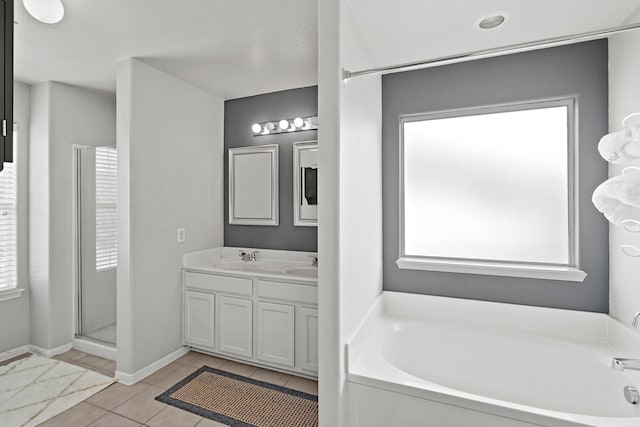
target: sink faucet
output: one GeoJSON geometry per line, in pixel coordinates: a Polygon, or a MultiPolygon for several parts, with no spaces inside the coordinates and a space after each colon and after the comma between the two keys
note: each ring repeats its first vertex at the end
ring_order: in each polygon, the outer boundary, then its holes
{"type": "Polygon", "coordinates": [[[312,258],[312,266],[317,267],[318,265],[318,256],[316,255],[308,255],[308,257],[312,258]]]}
{"type": "Polygon", "coordinates": [[[241,257],[242,261],[256,261],[256,254],[260,252],[258,251],[254,251],[250,253],[249,253],[244,250],[239,250],[239,256],[241,257]]]}
{"type": "Polygon", "coordinates": [[[611,366],[614,370],[620,371],[629,370],[640,370],[640,359],[613,358],[611,366]]]}
{"type": "Polygon", "coordinates": [[[640,320],[640,312],[636,312],[634,316],[632,321],[632,325],[634,328],[638,328],[640,320]]]}

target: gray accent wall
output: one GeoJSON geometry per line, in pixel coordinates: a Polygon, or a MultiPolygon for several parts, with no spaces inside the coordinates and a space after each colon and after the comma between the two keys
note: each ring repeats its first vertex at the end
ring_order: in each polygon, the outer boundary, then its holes
{"type": "Polygon", "coordinates": [[[252,123],[318,115],[317,86],[313,86],[230,100],[225,101],[224,125],[224,246],[285,250],[292,250],[317,252],[317,227],[293,227],[293,143],[299,141],[317,140],[316,130],[260,136],[254,136],[251,130],[252,123]],[[268,144],[279,144],[279,226],[229,225],[228,164],[228,148],[255,146],[268,144]]]}
{"type": "Polygon", "coordinates": [[[589,42],[402,73],[384,75],[382,85],[383,107],[383,190],[384,290],[599,312],[608,312],[608,223],[590,202],[594,188],[607,179],[607,163],[598,155],[597,146],[600,138],[608,132],[608,48],[606,39],[589,42]],[[547,98],[578,95],[579,205],[580,265],[588,275],[583,283],[574,282],[407,270],[400,270],[395,263],[399,254],[399,115],[423,113],[547,98]]]}

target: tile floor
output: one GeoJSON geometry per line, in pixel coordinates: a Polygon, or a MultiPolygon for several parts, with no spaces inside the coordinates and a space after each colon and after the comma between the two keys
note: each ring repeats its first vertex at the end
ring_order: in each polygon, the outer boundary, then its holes
{"type": "Polygon", "coordinates": [[[58,359],[66,362],[75,365],[98,372],[102,374],[113,378],[115,376],[116,362],[75,350],[71,350],[53,358],[58,359]]]}
{"type": "Polygon", "coordinates": [[[105,342],[113,344],[117,343],[117,329],[115,323],[94,331],[88,332],[85,331],[84,334],[86,337],[105,342]]]}
{"type": "MultiPolygon", "coordinates": [[[[133,386],[127,386],[117,383],[105,389],[72,408],[40,425],[44,427],[134,427],[138,426],[159,427],[224,427],[224,425],[154,400],[160,394],[196,370],[204,365],[309,393],[317,395],[317,382],[277,372],[255,367],[194,352],[190,352],[174,362],[162,368],[133,386]]],[[[95,366],[91,368],[99,372],[116,369],[105,359],[96,358],[73,350],[57,357],[63,360],[82,366],[95,366]]]]}

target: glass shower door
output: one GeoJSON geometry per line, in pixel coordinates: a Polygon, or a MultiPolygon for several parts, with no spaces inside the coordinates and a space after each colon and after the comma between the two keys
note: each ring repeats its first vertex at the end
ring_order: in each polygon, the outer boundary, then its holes
{"type": "Polygon", "coordinates": [[[117,261],[117,153],[115,148],[107,147],[88,147],[77,150],[77,205],[78,285],[77,334],[90,339],[116,345],[116,283],[117,261]]]}

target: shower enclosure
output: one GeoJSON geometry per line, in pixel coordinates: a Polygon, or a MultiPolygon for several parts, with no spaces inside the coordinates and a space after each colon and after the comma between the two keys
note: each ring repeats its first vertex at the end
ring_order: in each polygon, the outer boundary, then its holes
{"type": "Polygon", "coordinates": [[[76,169],[75,203],[76,227],[76,336],[114,346],[116,342],[116,286],[117,252],[117,150],[112,147],[76,147],[74,152],[76,169]]]}

